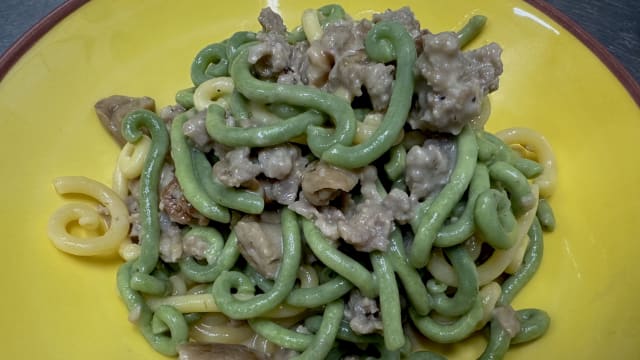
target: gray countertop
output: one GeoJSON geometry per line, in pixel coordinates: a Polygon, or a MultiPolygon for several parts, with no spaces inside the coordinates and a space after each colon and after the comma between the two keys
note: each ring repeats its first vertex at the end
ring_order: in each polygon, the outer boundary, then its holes
{"type": "MultiPolygon", "coordinates": [[[[567,15],[598,40],[621,62],[636,80],[640,83],[640,0],[546,0],[551,4],[567,15]]],[[[1,0],[0,15],[0,53],[5,51],[16,39],[40,19],[65,1],[63,0],[1,0]]]]}

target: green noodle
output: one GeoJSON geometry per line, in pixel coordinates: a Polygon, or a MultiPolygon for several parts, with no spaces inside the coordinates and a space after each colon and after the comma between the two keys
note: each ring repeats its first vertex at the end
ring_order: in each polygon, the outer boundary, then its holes
{"type": "Polygon", "coordinates": [[[137,110],[127,115],[123,122],[122,133],[126,140],[133,143],[137,142],[143,135],[142,128],[147,129],[151,134],[152,142],[151,149],[146,159],[140,179],[140,195],[139,206],[142,230],[140,235],[141,253],[135,264],[136,271],[148,274],[155,268],[159,255],[159,241],[160,231],[158,209],[158,189],[163,163],[169,148],[169,137],[162,121],[155,113],[147,110],[137,110]]]}
{"type": "MultiPolygon", "coordinates": [[[[490,133],[467,125],[455,138],[455,162],[448,183],[438,192],[423,199],[412,199],[413,215],[406,221],[392,223],[385,247],[366,254],[325,235],[313,216],[303,217],[269,199],[258,181],[238,187],[227,186],[212,173],[221,149],[192,144],[182,128],[194,116],[203,116],[206,133],[217,146],[261,148],[290,143],[300,144],[305,161],[326,163],[358,173],[364,166],[373,165],[386,172],[374,183],[379,197],[386,200],[388,190],[412,187],[405,177],[409,165],[407,153],[414,146],[421,146],[430,134],[405,127],[414,102],[417,43],[403,23],[387,20],[373,22],[364,42],[367,61],[394,65],[394,76],[389,103],[381,123],[369,137],[354,145],[357,126],[372,109],[322,89],[300,84],[284,84],[257,76],[248,54],[261,35],[241,30],[224,41],[208,45],[196,54],[189,71],[194,86],[176,92],[175,102],[187,110],[173,118],[169,126],[156,114],[146,110],[133,111],[122,121],[124,139],[135,144],[146,131],[151,136],[151,147],[140,176],[140,209],[139,258],[121,265],[117,277],[117,287],[135,325],[155,350],[167,356],[176,356],[178,346],[189,341],[189,325],[207,308],[189,313],[178,305],[148,305],[171,294],[199,294],[209,300],[199,300],[219,310],[221,319],[246,320],[251,330],[272,344],[297,352],[295,359],[338,359],[358,352],[382,359],[444,359],[431,351],[415,351],[405,332],[409,322],[428,340],[447,344],[462,341],[476,331],[485,316],[478,272],[490,249],[498,257],[526,240],[515,237],[525,213],[537,206],[536,217],[528,230],[529,241],[521,264],[512,275],[496,278],[502,288],[495,307],[507,307],[540,267],[543,250],[543,231],[551,231],[557,226],[548,200],[536,198],[530,181],[543,173],[544,168],[490,133]],[[186,202],[211,222],[181,226],[181,237],[195,238],[204,255],[184,255],[174,263],[160,259],[162,230],[160,224],[160,177],[169,149],[177,180],[186,202]],[[242,255],[244,248],[235,226],[243,215],[253,218],[272,210],[278,212],[281,235],[281,255],[275,276],[267,275],[242,255]],[[205,115],[194,108],[194,90],[206,80],[230,75],[234,88],[222,103],[208,105],[205,115]],[[361,335],[349,314],[354,293],[370,302],[383,328],[361,335]],[[441,278],[429,263],[432,252],[443,253],[454,280],[441,278]],[[470,249],[474,242],[482,242],[485,250],[470,249]],[[259,126],[263,111],[270,122],[259,126]]],[[[511,345],[535,340],[547,331],[551,318],[542,310],[526,309],[512,312],[521,329],[512,335],[495,315],[485,327],[489,341],[480,359],[502,359],[511,345]]],[[[341,6],[327,4],[314,12],[323,30],[350,18],[341,6]]],[[[479,33],[487,18],[475,15],[457,34],[459,47],[464,47],[479,33]]],[[[304,30],[300,27],[278,35],[291,45],[307,40],[304,30]]],[[[355,206],[367,200],[362,179],[352,198],[355,206]]]]}

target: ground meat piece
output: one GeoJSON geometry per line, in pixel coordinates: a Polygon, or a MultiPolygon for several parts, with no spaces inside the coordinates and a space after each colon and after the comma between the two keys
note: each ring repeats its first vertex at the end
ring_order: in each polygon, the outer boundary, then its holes
{"type": "Polygon", "coordinates": [[[274,279],[277,273],[282,257],[282,231],[278,216],[269,216],[274,214],[265,213],[259,217],[253,216],[244,216],[235,226],[234,230],[238,240],[239,248],[240,252],[247,262],[257,270],[261,274],[269,279],[274,279]]]}
{"type": "Polygon", "coordinates": [[[422,37],[422,43],[425,49],[418,58],[415,66],[422,80],[417,82],[416,89],[418,96],[417,106],[413,110],[409,120],[410,125],[415,129],[430,130],[458,134],[469,121],[480,113],[482,100],[484,96],[498,88],[498,78],[503,69],[500,57],[502,50],[499,45],[492,43],[476,50],[465,52],[460,51],[457,35],[451,31],[438,34],[427,34],[422,37]]]}
{"type": "Polygon", "coordinates": [[[391,210],[383,206],[382,197],[376,190],[377,174],[375,167],[369,165],[359,173],[360,191],[363,196],[363,201],[356,205],[346,193],[342,193],[342,199],[343,203],[341,209],[333,206],[322,206],[314,207],[303,190],[300,195],[300,199],[288,207],[293,211],[313,221],[326,238],[334,241],[341,237],[346,243],[351,244],[356,250],[368,252],[375,250],[386,250],[388,243],[388,236],[393,227],[394,216],[391,210]]]}
{"type": "Polygon", "coordinates": [[[279,181],[270,179],[262,180],[261,184],[266,202],[267,201],[274,201],[280,204],[289,205],[295,202],[302,179],[303,172],[308,162],[308,158],[300,156],[299,149],[296,153],[297,157],[293,163],[293,167],[287,177],[279,181]]]}
{"type": "Polygon", "coordinates": [[[342,55],[350,55],[359,52],[364,51],[365,47],[364,43],[367,33],[372,29],[372,23],[368,20],[364,19],[359,21],[353,21],[349,19],[346,19],[330,23],[325,26],[322,37],[318,40],[324,49],[335,58],[342,55]]]}
{"type": "Polygon", "coordinates": [[[174,263],[181,258],[183,250],[181,229],[173,223],[172,223],[166,213],[160,211],[159,219],[161,232],[159,242],[159,248],[160,258],[167,263],[174,263]]]}
{"type": "Polygon", "coordinates": [[[385,21],[393,21],[398,22],[404,26],[413,39],[417,39],[421,35],[421,31],[420,24],[415,17],[414,13],[412,12],[410,8],[406,6],[394,11],[387,9],[384,13],[374,14],[372,19],[374,23],[385,21]]]}
{"type": "Polygon", "coordinates": [[[183,248],[183,257],[193,257],[196,259],[201,260],[207,258],[207,251],[212,245],[204,239],[199,236],[192,235],[188,235],[183,238],[182,246],[183,248]]]}
{"type": "Polygon", "coordinates": [[[380,63],[373,63],[366,60],[366,54],[360,52],[351,56],[342,56],[336,63],[329,75],[328,89],[335,91],[339,88],[345,88],[352,99],[363,94],[362,87],[366,88],[369,97],[374,110],[381,111],[385,109],[389,102],[392,88],[393,78],[394,66],[380,63]]]}
{"type": "Polygon", "coordinates": [[[288,68],[289,62],[293,49],[284,36],[278,33],[261,33],[257,36],[260,42],[249,49],[248,60],[251,64],[254,64],[254,69],[258,77],[264,79],[270,79],[278,76],[283,71],[288,68]]]}
{"type": "Polygon", "coordinates": [[[184,196],[181,188],[176,178],[173,178],[169,184],[161,190],[160,197],[160,209],[166,212],[171,221],[181,224],[194,224],[205,225],[208,223],[208,219],[201,214],[188,202],[184,196]]]}
{"type": "Polygon", "coordinates": [[[372,25],[371,21],[365,20],[355,22],[351,20],[341,20],[326,25],[322,36],[319,40],[312,43],[308,51],[309,65],[307,69],[307,77],[310,84],[328,91],[333,92],[340,90],[350,99],[363,95],[362,87],[366,89],[374,109],[378,111],[383,110],[388,106],[392,86],[394,66],[371,62],[368,58],[365,51],[364,40],[372,25]]]}
{"type": "Polygon", "coordinates": [[[359,175],[360,185],[360,190],[365,200],[371,200],[379,203],[382,199],[382,195],[378,192],[377,187],[378,179],[377,169],[373,166],[366,166],[361,170],[359,175]]]}
{"type": "Polygon", "coordinates": [[[343,192],[349,192],[357,184],[358,180],[357,174],[349,170],[337,167],[322,161],[317,161],[310,164],[304,171],[301,186],[305,197],[311,204],[319,206],[327,205],[343,192]]]}
{"type": "Polygon", "coordinates": [[[170,124],[176,116],[186,111],[186,109],[177,103],[176,105],[169,105],[164,107],[160,110],[159,115],[165,122],[165,123],[170,124]]]}
{"type": "Polygon", "coordinates": [[[127,114],[134,110],[141,109],[146,109],[151,111],[155,111],[155,101],[149,97],[133,97],[118,95],[114,95],[100,100],[95,105],[95,111],[103,127],[107,130],[121,147],[127,142],[122,135],[121,130],[122,121],[127,114]]]}
{"type": "Polygon", "coordinates": [[[213,141],[206,130],[205,120],[206,118],[206,111],[201,111],[196,114],[188,119],[183,125],[183,132],[185,136],[189,138],[197,149],[201,151],[206,152],[210,151],[213,145],[213,141]]]}
{"type": "Polygon", "coordinates": [[[347,243],[351,244],[357,251],[370,252],[375,250],[386,251],[389,241],[388,236],[393,228],[393,217],[390,211],[384,207],[380,202],[369,200],[365,200],[357,205],[354,215],[346,220],[338,222],[338,229],[340,237],[347,243]]]}
{"type": "Polygon", "coordinates": [[[345,319],[349,321],[350,326],[355,333],[362,334],[369,334],[383,329],[383,325],[380,317],[379,308],[376,300],[362,296],[356,289],[350,293],[349,300],[346,307],[345,306],[344,315],[345,319]]]}
{"type": "Polygon", "coordinates": [[[221,360],[266,360],[270,358],[269,355],[256,351],[242,345],[238,345],[214,343],[197,343],[188,342],[177,346],[179,360],[208,360],[212,359],[221,360]]]}
{"type": "Polygon", "coordinates": [[[406,192],[398,189],[392,189],[384,199],[383,202],[383,207],[391,212],[395,220],[400,224],[405,224],[412,220],[415,212],[415,208],[417,205],[417,201],[413,200],[406,192]]]}
{"type": "Polygon", "coordinates": [[[269,7],[264,7],[261,11],[259,15],[258,20],[262,27],[264,32],[270,32],[279,33],[285,35],[287,30],[285,25],[281,16],[275,12],[269,7]]]}
{"type": "Polygon", "coordinates": [[[173,165],[164,163],[162,170],[159,185],[160,200],[159,209],[167,213],[171,221],[181,224],[192,224],[205,225],[208,223],[208,219],[197,211],[186,199],[183,194],[182,190],[175,176],[175,169],[173,165]]]}
{"type": "Polygon", "coordinates": [[[307,74],[309,65],[309,57],[306,55],[309,48],[309,43],[306,41],[301,41],[293,45],[288,65],[278,77],[277,82],[284,84],[308,84],[307,74]]]}
{"type": "Polygon", "coordinates": [[[254,179],[261,171],[261,166],[250,159],[250,149],[247,147],[239,147],[229,151],[224,154],[224,157],[213,166],[213,174],[222,184],[233,187],[239,187],[244,183],[254,179]]]}
{"type": "Polygon", "coordinates": [[[515,337],[519,333],[521,328],[521,324],[518,318],[517,313],[511,306],[512,305],[507,304],[507,305],[495,307],[492,312],[493,319],[499,322],[502,328],[506,330],[511,338],[515,337]]]}
{"type": "Polygon", "coordinates": [[[427,139],[423,146],[414,146],[408,151],[406,159],[405,181],[410,191],[410,194],[413,199],[420,200],[437,193],[448,183],[451,173],[455,165],[456,147],[452,139],[444,138],[437,139],[427,139]]]}
{"type": "Polygon", "coordinates": [[[338,222],[346,220],[346,218],[343,212],[334,206],[321,206],[317,208],[308,201],[302,192],[300,192],[299,200],[293,203],[288,206],[289,209],[306,218],[313,221],[315,225],[326,238],[331,241],[336,241],[340,236],[338,230],[338,222]]]}
{"type": "Polygon", "coordinates": [[[178,179],[174,178],[169,184],[169,185],[163,188],[160,194],[160,209],[166,212],[171,220],[172,221],[183,225],[196,223],[200,225],[206,225],[209,221],[192,206],[183,195],[178,179]]]}
{"type": "Polygon", "coordinates": [[[359,173],[360,183],[360,191],[364,199],[354,208],[345,210],[346,220],[338,222],[338,229],[340,237],[347,243],[351,244],[356,250],[366,252],[377,250],[385,251],[388,245],[388,241],[389,234],[394,228],[393,221],[394,217],[392,211],[384,206],[382,196],[377,190],[377,183],[378,179],[376,167],[371,166],[367,166],[359,173]]]}
{"type": "Polygon", "coordinates": [[[258,161],[264,175],[270,178],[282,180],[289,176],[294,167],[296,159],[300,157],[300,150],[298,147],[288,144],[262,149],[258,152],[258,161]]]}

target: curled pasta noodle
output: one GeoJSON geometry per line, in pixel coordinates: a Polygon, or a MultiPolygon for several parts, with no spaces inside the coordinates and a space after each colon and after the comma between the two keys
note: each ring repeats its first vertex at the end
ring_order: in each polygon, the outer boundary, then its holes
{"type": "Polygon", "coordinates": [[[246,323],[230,324],[230,320],[220,313],[212,313],[206,315],[201,319],[192,325],[189,333],[191,338],[198,342],[205,343],[237,344],[241,344],[247,341],[255,334],[251,328],[246,323]]]}
{"type": "Polygon", "coordinates": [[[533,130],[528,128],[519,127],[515,128],[505,129],[496,133],[496,136],[509,145],[518,144],[522,146],[527,150],[536,154],[537,160],[543,167],[543,173],[534,179],[534,183],[538,185],[540,190],[540,196],[544,198],[548,198],[552,196],[556,189],[557,177],[557,162],[551,146],[544,136],[533,130]]]}
{"type": "MultiPolygon", "coordinates": [[[[477,267],[478,277],[478,282],[480,286],[488,284],[502,274],[512,261],[518,252],[519,244],[524,241],[528,231],[536,217],[537,205],[537,200],[535,206],[530,209],[517,219],[516,229],[514,230],[517,241],[511,248],[504,250],[496,249],[488,260],[477,267]]],[[[457,286],[458,282],[454,269],[446,261],[440,249],[434,252],[432,258],[427,265],[428,269],[436,279],[450,286],[457,286]]],[[[537,185],[532,185],[531,190],[535,199],[539,198],[537,185]]]]}
{"type": "Polygon", "coordinates": [[[383,119],[383,115],[379,113],[368,113],[362,121],[357,123],[356,134],[353,143],[355,144],[359,144],[364,142],[372,136],[380,125],[383,119]]]}
{"type": "MultiPolygon", "coordinates": [[[[409,8],[356,23],[337,4],[303,12],[300,26],[288,31],[276,14],[265,8],[259,17],[263,32],[239,31],[223,41],[205,46],[191,63],[191,86],[176,93],[176,104],[158,113],[137,108],[122,117],[122,135],[127,142],[120,152],[113,175],[113,191],[85,178],[61,178],[54,183],[59,193],[77,192],[93,197],[107,209],[83,204],[63,206],[50,220],[51,239],[66,251],[82,255],[117,251],[126,262],[118,270],[117,287],[132,322],[156,351],[169,356],[189,357],[189,351],[209,349],[207,345],[178,346],[186,342],[234,344],[277,356],[297,352],[295,359],[339,358],[375,355],[382,359],[442,359],[441,355],[422,350],[421,340],[407,338],[415,329],[432,342],[447,343],[460,342],[482,328],[491,330],[483,359],[500,358],[512,344],[533,340],[545,332],[550,322],[545,312],[529,308],[515,313],[523,331],[506,331],[497,319],[540,266],[543,249],[543,231],[555,228],[554,212],[544,198],[553,194],[557,166],[545,138],[527,129],[508,129],[495,136],[483,128],[491,110],[488,97],[472,98],[469,110],[480,112],[474,120],[457,113],[423,114],[425,100],[441,90],[424,85],[429,76],[414,71],[426,61],[428,43],[415,47],[419,32],[403,20],[411,17],[409,8]],[[76,223],[93,236],[76,237],[76,223]],[[329,165],[345,172],[341,176],[326,170],[329,165]],[[129,238],[129,217],[135,226],[129,238]],[[72,237],[75,243],[67,244],[62,236],[72,237]],[[128,191],[135,181],[140,191],[128,191]],[[455,128],[443,123],[454,120],[455,128]],[[132,210],[130,217],[124,199],[132,210]]],[[[487,18],[475,16],[450,40],[462,48],[478,34],[487,18]]],[[[443,88],[436,101],[461,102],[443,88]]],[[[494,51],[486,61],[500,61],[494,51]]]]}
{"type": "Polygon", "coordinates": [[[125,177],[128,179],[133,179],[139,177],[142,172],[144,166],[144,162],[151,148],[151,139],[146,135],[142,135],[138,141],[134,143],[127,142],[123,147],[119,155],[117,162],[117,166],[125,177]]]}
{"type": "Polygon", "coordinates": [[[148,136],[144,135],[135,143],[127,142],[122,148],[117,161],[112,178],[112,189],[124,200],[127,196],[129,192],[128,188],[129,184],[129,180],[139,177],[142,171],[146,157],[148,154],[151,147],[151,140],[148,136]]]}
{"type": "MultiPolygon", "coordinates": [[[[221,312],[213,295],[208,293],[201,294],[192,294],[163,297],[150,297],[148,300],[148,305],[153,311],[163,305],[170,305],[182,313],[204,313],[221,312]]],[[[273,310],[266,312],[262,317],[269,318],[287,318],[299,314],[303,309],[298,308],[284,304],[279,304],[273,310]]],[[[250,300],[253,296],[246,294],[236,294],[235,298],[238,300],[250,300]]]]}
{"type": "Polygon", "coordinates": [[[482,328],[490,321],[492,317],[492,313],[498,301],[501,294],[501,289],[500,285],[496,282],[490,282],[490,283],[482,287],[479,292],[479,296],[481,300],[483,309],[483,316],[476,326],[478,330],[482,328]]]}
{"type": "Polygon", "coordinates": [[[120,167],[116,164],[112,177],[112,189],[121,199],[125,200],[129,193],[128,187],[129,185],[129,180],[123,173],[120,169],[120,167]]]}
{"type": "Polygon", "coordinates": [[[318,286],[319,282],[317,271],[312,267],[308,265],[302,265],[298,270],[298,278],[300,282],[300,288],[310,288],[318,286]]]}
{"type": "Polygon", "coordinates": [[[122,241],[118,249],[118,253],[122,259],[126,261],[130,261],[134,260],[138,258],[140,254],[140,245],[131,242],[131,239],[127,237],[124,241],[122,241]]]}
{"type": "Polygon", "coordinates": [[[517,246],[517,248],[512,260],[505,270],[505,273],[510,274],[514,274],[520,267],[523,261],[525,253],[530,241],[528,234],[517,246]]]}
{"type": "Polygon", "coordinates": [[[126,206],[118,195],[106,186],[94,180],[79,176],[57,177],[53,182],[54,188],[60,195],[69,194],[80,194],[89,196],[95,199],[107,208],[110,220],[108,228],[102,235],[85,239],[71,234],[66,228],[72,221],[78,221],[80,225],[87,224],[95,229],[97,224],[97,214],[96,209],[86,204],[68,204],[59,209],[51,216],[48,226],[48,236],[57,248],[68,253],[81,256],[87,256],[107,254],[117,251],[120,244],[127,235],[129,228],[128,211],[126,206]]]}
{"type": "Polygon", "coordinates": [[[210,104],[214,103],[219,105],[226,109],[229,108],[227,100],[224,99],[224,96],[229,95],[234,91],[234,83],[232,79],[233,78],[221,76],[222,77],[216,77],[208,80],[199,85],[195,90],[193,100],[195,109],[199,111],[205,110],[210,104]]]}
{"type": "Polygon", "coordinates": [[[301,21],[303,29],[307,39],[311,42],[318,40],[322,37],[323,31],[319,21],[317,11],[314,9],[308,9],[303,12],[301,21]]]}
{"type": "Polygon", "coordinates": [[[171,305],[179,311],[183,313],[204,313],[219,312],[219,310],[212,295],[210,294],[191,294],[187,295],[182,295],[154,298],[149,298],[147,302],[149,307],[154,310],[163,305],[171,305]]]}

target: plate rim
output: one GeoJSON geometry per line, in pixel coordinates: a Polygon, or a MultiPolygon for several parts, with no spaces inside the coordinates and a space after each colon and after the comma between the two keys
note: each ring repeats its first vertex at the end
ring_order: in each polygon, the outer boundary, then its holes
{"type": "MultiPolygon", "coordinates": [[[[633,77],[626,67],[612,54],[608,51],[604,45],[573,20],[551,4],[543,0],[523,0],[527,3],[548,16],[582,42],[618,80],[623,86],[639,108],[640,106],[640,85],[633,77]]],[[[31,27],[14,42],[5,52],[0,55],[0,82],[6,76],[11,69],[29,49],[49,31],[61,21],[91,0],[66,0],[31,27]]]]}

